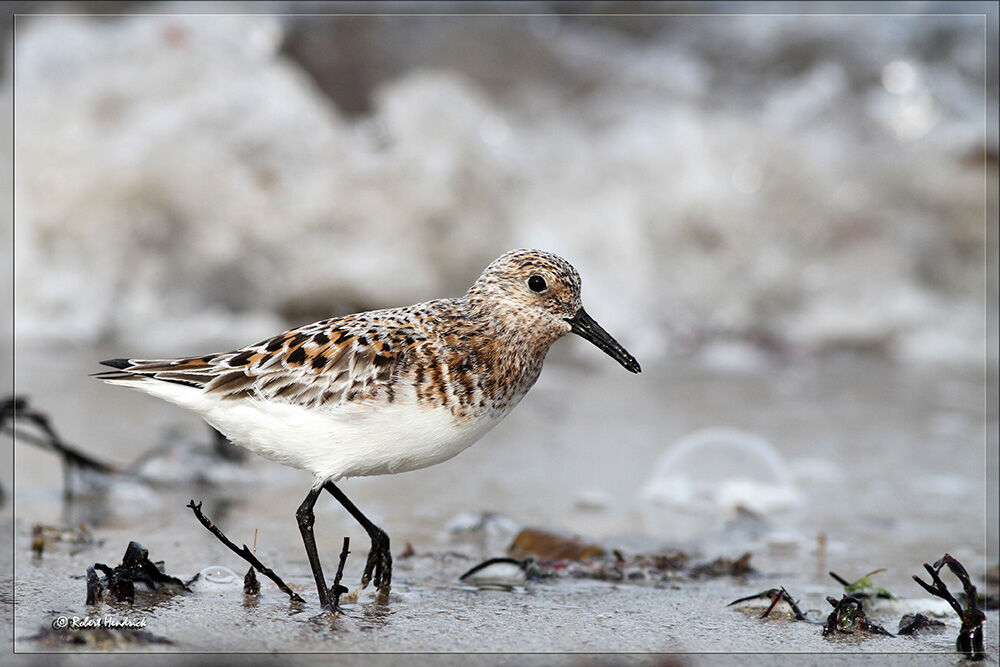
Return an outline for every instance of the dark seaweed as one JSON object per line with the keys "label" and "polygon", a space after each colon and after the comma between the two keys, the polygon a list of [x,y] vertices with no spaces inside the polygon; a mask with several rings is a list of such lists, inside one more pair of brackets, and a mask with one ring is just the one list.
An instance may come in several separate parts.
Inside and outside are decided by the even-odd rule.
{"label": "dark seaweed", "polygon": [[[957,613],[961,621],[961,627],[956,643],[956,650],[965,654],[968,659],[981,660],[985,659],[982,625],[985,620],[985,614],[976,604],[978,597],[977,591],[964,567],[961,563],[947,553],[932,566],[924,562],[924,567],[933,581],[933,585],[926,583],[917,576],[913,576],[914,581],[931,594],[947,601]],[[946,565],[964,586],[964,606],[957,601],[940,578],[939,573]]]}
{"label": "dark seaweed", "polygon": [[865,632],[878,635],[893,636],[881,626],[868,619],[864,612],[862,600],[852,595],[844,595],[841,600],[828,596],[827,601],[835,608],[828,617],[822,632],[823,637],[836,633],[843,633],[848,634],[856,632]]}
{"label": "dark seaweed", "polygon": [[[140,583],[155,591],[165,590],[178,591],[190,591],[184,582],[163,572],[162,568],[148,559],[148,550],[136,541],[130,541],[121,564],[113,568],[103,563],[96,563],[87,569],[87,591],[86,604],[93,605],[101,601],[105,592],[116,602],[134,603],[135,584]],[[104,581],[97,574],[98,570],[104,575]]]}

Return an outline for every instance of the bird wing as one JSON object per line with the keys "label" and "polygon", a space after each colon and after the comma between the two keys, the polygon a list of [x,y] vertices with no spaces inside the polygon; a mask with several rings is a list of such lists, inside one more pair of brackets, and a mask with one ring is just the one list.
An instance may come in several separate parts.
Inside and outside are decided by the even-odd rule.
{"label": "bird wing", "polygon": [[222,399],[252,398],[283,401],[306,406],[330,406],[359,400],[394,399],[394,383],[402,363],[412,349],[427,341],[427,333],[415,324],[411,318],[399,317],[394,311],[388,310],[325,320],[288,331],[255,344],[229,352],[193,357],[154,360],[114,359],[101,362],[118,370],[94,374],[102,380],[125,382],[163,381],[187,385]]}

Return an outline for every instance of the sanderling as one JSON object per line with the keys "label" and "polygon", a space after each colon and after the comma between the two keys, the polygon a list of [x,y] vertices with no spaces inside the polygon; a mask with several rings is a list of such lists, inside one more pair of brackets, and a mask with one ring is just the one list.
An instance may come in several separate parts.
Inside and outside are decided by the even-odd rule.
{"label": "sanderling", "polygon": [[382,596],[389,592],[392,562],[387,534],[370,521],[334,483],[346,477],[400,473],[440,463],[462,452],[506,416],[537,380],[549,345],[571,331],[590,341],[630,371],[639,373],[639,363],[583,310],[578,273],[566,260],[547,252],[521,249],[506,253],[490,264],[463,297],[434,300],[407,307],[373,311],[319,321],[233,351],[194,357],[155,360],[115,359],[102,362],[119,370],[95,374],[107,382],[135,388],[195,411],[232,441],[271,460],[311,472],[316,480],[295,514],[324,609],[331,606],[313,534],[314,506],[323,488],[333,495],[364,528],[372,543],[362,578],[362,589],[372,580]]}

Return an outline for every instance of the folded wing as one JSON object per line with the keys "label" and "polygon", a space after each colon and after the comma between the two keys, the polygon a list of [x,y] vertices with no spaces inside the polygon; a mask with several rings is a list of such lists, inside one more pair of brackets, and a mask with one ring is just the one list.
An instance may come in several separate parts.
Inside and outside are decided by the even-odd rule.
{"label": "folded wing", "polygon": [[195,357],[156,360],[114,359],[101,362],[117,370],[95,374],[98,378],[117,384],[165,382],[188,386],[222,400],[246,398],[283,401],[306,406],[331,406],[359,400],[394,399],[394,380],[403,359],[425,337],[408,327],[393,327],[372,318],[373,312],[362,318],[355,316],[317,322],[231,352]]}

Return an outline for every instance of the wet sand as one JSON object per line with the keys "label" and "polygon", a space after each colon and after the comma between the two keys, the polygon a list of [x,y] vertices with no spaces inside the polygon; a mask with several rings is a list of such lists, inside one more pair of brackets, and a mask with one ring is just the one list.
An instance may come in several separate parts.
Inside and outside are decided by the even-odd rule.
{"label": "wet sand", "polygon": [[[985,401],[981,376],[902,369],[871,360],[845,359],[771,366],[758,371],[720,373],[691,367],[652,367],[636,378],[615,368],[567,366],[556,353],[538,384],[512,415],[472,449],[441,466],[393,477],[347,480],[341,488],[392,537],[396,566],[389,605],[378,605],[367,589],[336,618],[318,614],[315,592],[293,515],[310,482],[307,475],[256,459],[190,474],[189,462],[165,460],[154,466],[163,481],[155,487],[131,482],[114,484],[100,502],[61,502],[62,475],[54,455],[16,443],[16,517],[3,524],[14,536],[15,586],[4,580],[0,593],[15,600],[13,633],[16,651],[485,652],[783,652],[912,654],[940,653],[936,664],[959,661],[952,652],[959,619],[909,579],[947,551],[963,562],[977,582],[997,560],[995,477],[996,457],[996,409]],[[662,452],[680,436],[708,426],[727,426],[757,435],[772,444],[792,473],[799,498],[793,507],[739,521],[723,511],[700,531],[648,503],[641,492]],[[152,399],[96,383],[85,375],[93,366],[72,359],[104,359],[103,350],[83,350],[60,360],[19,352],[18,390],[49,415],[66,440],[103,459],[126,463],[173,435],[174,441],[207,444],[210,437],[198,419]],[[195,583],[191,593],[167,596],[138,592],[134,608],[103,604],[96,613],[146,617],[146,631],[171,643],[80,647],[34,638],[58,616],[86,616],[84,571],[95,562],[118,564],[130,539],[140,541],[170,574],[186,579],[212,565],[226,566],[242,576],[247,566],[203,529],[184,505],[193,497],[236,543],[257,541],[257,554],[307,600],[298,607],[262,576],[260,600],[245,604],[240,579],[230,584]],[[501,555],[522,525],[577,534],[628,554],[680,547],[700,561],[751,551],[759,578],[622,582],[558,579],[524,583],[509,590],[480,589],[457,581],[459,575],[480,560]],[[871,616],[893,633],[903,612],[934,612],[948,625],[944,632],[913,637],[821,637],[820,626],[790,620],[786,609],[766,620],[725,605],[733,599],[782,585],[818,620],[831,609],[823,598],[843,592],[826,571],[853,579],[882,566],[874,581],[903,599],[873,608]],[[368,545],[362,532],[338,506],[324,497],[317,509],[317,537],[329,582],[345,535],[353,541],[343,583],[356,590]],[[30,552],[32,525],[75,525],[83,521],[102,544],[85,548],[51,541],[39,560]],[[998,612],[990,611],[985,628],[987,653],[997,654]],[[485,511],[500,516],[476,530],[477,516]],[[685,665],[719,657],[688,655]],[[399,558],[408,542],[416,555]]]}

